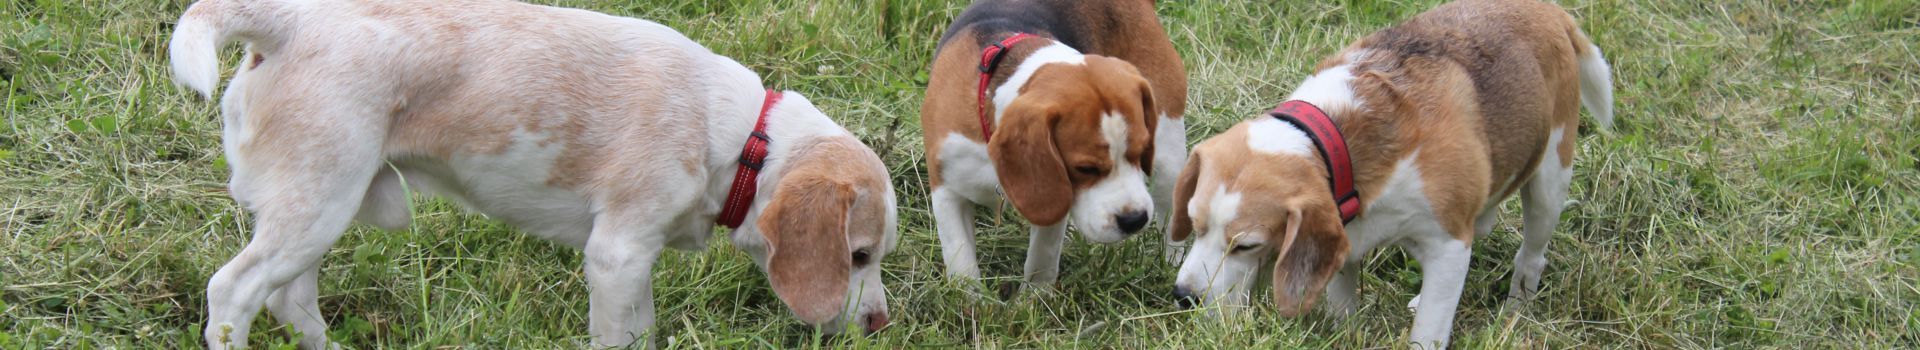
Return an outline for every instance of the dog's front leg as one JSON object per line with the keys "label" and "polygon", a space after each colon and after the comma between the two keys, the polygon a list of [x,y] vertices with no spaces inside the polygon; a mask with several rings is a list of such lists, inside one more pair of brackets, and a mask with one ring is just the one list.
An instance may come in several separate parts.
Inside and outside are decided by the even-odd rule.
{"label": "dog's front leg", "polygon": [[1183,118],[1168,118],[1163,115],[1157,124],[1154,140],[1154,153],[1151,195],[1155,205],[1154,219],[1163,232],[1163,257],[1170,265],[1179,266],[1184,260],[1188,242],[1172,240],[1172,236],[1164,232],[1170,228],[1171,214],[1176,206],[1183,206],[1187,203],[1173,203],[1173,194],[1176,181],[1186,164],[1189,153],[1186,146],[1187,141]]}
{"label": "dog's front leg", "polygon": [[1422,287],[1416,299],[1415,318],[1411,333],[1412,348],[1417,349],[1446,349],[1458,302],[1460,298],[1469,266],[1471,250],[1466,242],[1447,237],[1418,243],[1410,250],[1422,266]]}
{"label": "dog's front leg", "polygon": [[664,247],[663,229],[655,224],[632,223],[631,218],[609,219],[611,215],[603,213],[597,219],[585,248],[585,273],[590,291],[589,330],[597,346],[614,347],[626,346],[638,339],[644,339],[654,322],[654,313],[651,268]]}
{"label": "dog's front leg", "polygon": [[946,266],[948,276],[967,280],[978,280],[981,274],[977,264],[974,228],[974,209],[971,203],[952,189],[943,187],[935,189],[930,202],[936,223],[936,229],[941,245],[943,262]]}
{"label": "dog's front leg", "polygon": [[1025,275],[1028,282],[1035,286],[1051,286],[1057,281],[1059,273],[1059,265],[1065,239],[1067,222],[1063,221],[1053,226],[1044,226],[1034,225],[1031,230],[1029,249],[1025,265]]}

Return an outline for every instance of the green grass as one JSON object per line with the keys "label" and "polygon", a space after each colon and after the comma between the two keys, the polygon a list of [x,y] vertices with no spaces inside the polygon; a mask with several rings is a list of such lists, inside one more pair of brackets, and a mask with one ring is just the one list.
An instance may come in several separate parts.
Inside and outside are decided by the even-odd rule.
{"label": "green grass", "polygon": [[[1615,66],[1619,124],[1611,135],[1582,132],[1573,194],[1583,204],[1568,212],[1552,246],[1540,299],[1514,311],[1500,308],[1520,220],[1511,206],[1493,235],[1480,239],[1453,335],[1459,348],[1920,348],[1920,117],[1920,6],[1909,0],[1604,1],[1564,0]],[[885,261],[895,326],[874,337],[823,338],[799,329],[746,256],[721,242],[703,254],[669,253],[655,273],[661,347],[859,346],[1345,348],[1401,345],[1412,316],[1402,306],[1417,290],[1419,276],[1407,256],[1393,248],[1372,254],[1361,276],[1361,309],[1356,317],[1283,319],[1266,312],[1229,324],[1176,310],[1168,297],[1174,268],[1160,262],[1151,237],[1113,246],[1070,243],[1058,292],[1000,300],[994,291],[1017,277],[1026,232],[1012,215],[982,219],[980,256],[989,279],[982,287],[945,280],[927,206],[924,161],[916,119],[934,39],[964,4],[958,1],[654,1],[649,3],[567,0],[559,4],[660,21],[759,71],[775,86],[802,91],[886,158],[901,196],[901,249]],[[225,194],[216,105],[170,86],[163,46],[185,0],[9,0],[0,3],[0,108],[5,117],[0,143],[0,348],[197,348],[206,277],[246,242],[248,217]],[[354,228],[327,258],[320,301],[335,339],[352,348],[553,348],[585,345],[586,295],[577,253],[437,200],[420,200],[414,225],[403,233]],[[1164,1],[1161,16],[1190,70],[1189,134],[1197,141],[1277,103],[1321,57],[1363,35],[1434,6],[1434,0]],[[292,340],[262,316],[253,343],[282,346]]]}

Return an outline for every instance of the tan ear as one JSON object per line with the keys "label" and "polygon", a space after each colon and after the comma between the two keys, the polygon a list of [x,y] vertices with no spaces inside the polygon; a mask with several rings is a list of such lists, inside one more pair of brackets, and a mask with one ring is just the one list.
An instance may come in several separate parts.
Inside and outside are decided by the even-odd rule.
{"label": "tan ear", "polygon": [[[1144,121],[1149,137],[1141,159],[1141,167],[1145,175],[1153,176],[1153,162],[1157,144],[1154,140],[1162,135],[1157,135],[1158,111],[1155,106],[1154,94],[1151,85],[1143,79],[1139,85]],[[1182,150],[1172,150],[1177,152]]]}
{"label": "tan ear", "polygon": [[810,324],[824,323],[838,316],[844,305],[852,262],[846,236],[847,214],[856,197],[851,186],[818,177],[802,177],[783,180],[756,225],[767,241],[769,280],[776,294],[799,319]]}
{"label": "tan ear", "polygon": [[1196,150],[1190,154],[1188,161],[1178,176],[1174,191],[1172,218],[1168,232],[1172,241],[1178,242],[1185,241],[1191,233],[1193,226],[1191,215],[1188,211],[1189,203],[1195,192],[1203,161],[1200,153]]}
{"label": "tan ear", "polygon": [[1342,266],[1349,250],[1344,229],[1336,210],[1331,204],[1312,207],[1304,211],[1298,208],[1290,209],[1287,221],[1287,229],[1275,262],[1272,279],[1272,292],[1279,311],[1283,316],[1297,316],[1310,310],[1331,278]]}
{"label": "tan ear", "polygon": [[1006,195],[1022,215],[1036,225],[1049,226],[1057,224],[1064,219],[1072,205],[1073,189],[1066,168],[1052,137],[1057,117],[1051,112],[1051,106],[1039,104],[1030,100],[1017,100],[1004,112],[1003,124],[996,128],[993,139],[989,143],[989,154]]}

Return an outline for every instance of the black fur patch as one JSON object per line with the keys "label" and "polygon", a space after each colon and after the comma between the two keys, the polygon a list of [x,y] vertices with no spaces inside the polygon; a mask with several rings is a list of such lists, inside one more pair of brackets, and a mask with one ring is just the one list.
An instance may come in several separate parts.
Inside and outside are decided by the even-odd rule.
{"label": "black fur patch", "polygon": [[1024,32],[1046,36],[1077,49],[1086,49],[1081,38],[1086,28],[1068,13],[1076,3],[1072,0],[982,0],[972,5],[956,18],[940,40],[940,47],[945,47],[947,42],[964,30],[970,29],[978,47],[988,46],[1014,32]]}

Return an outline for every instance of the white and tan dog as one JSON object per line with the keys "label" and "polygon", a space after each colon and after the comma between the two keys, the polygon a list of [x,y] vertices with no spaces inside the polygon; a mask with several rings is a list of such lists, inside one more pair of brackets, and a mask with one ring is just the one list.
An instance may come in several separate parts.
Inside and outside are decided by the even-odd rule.
{"label": "white and tan dog", "polygon": [[1518,191],[1525,205],[1524,241],[1516,256],[1510,296],[1524,301],[1536,291],[1545,262],[1545,251],[1567,198],[1581,103],[1603,127],[1611,121],[1611,77],[1605,60],[1568,14],[1554,5],[1531,0],[1467,0],[1443,5],[1398,26],[1374,34],[1325,60],[1274,115],[1244,122],[1196,146],[1176,188],[1172,234],[1178,240],[1192,232],[1196,239],[1176,279],[1176,298],[1214,305],[1246,305],[1260,277],[1271,278],[1272,295],[1282,314],[1297,315],[1309,309],[1324,290],[1328,301],[1321,305],[1341,316],[1355,308],[1354,272],[1368,251],[1387,244],[1400,245],[1420,261],[1423,276],[1411,338],[1417,347],[1442,348],[1447,343],[1469,263],[1470,242],[1491,230],[1501,201]]}
{"label": "white and tan dog", "polygon": [[[1033,225],[1024,269],[1027,281],[1046,286],[1056,281],[1068,223],[1090,242],[1115,243],[1147,227],[1157,208],[1167,208],[1175,172],[1184,164],[1186,140],[1182,118],[1187,90],[1184,66],[1160,24],[1151,0],[1035,0],[1031,1],[985,0],[972,3],[947,29],[932,67],[928,89],[921,116],[932,190],[930,201],[949,275],[969,279],[981,277],[975,255],[974,204],[997,206],[1004,197]],[[1150,192],[1147,180],[1154,172],[1155,188]]]}
{"label": "white and tan dog", "polygon": [[219,82],[218,49],[230,40],[246,43],[245,59],[222,98],[225,152],[232,170],[232,197],[256,214],[253,240],[209,280],[205,337],[211,348],[244,347],[253,317],[262,306],[303,334],[302,347],[319,348],[328,345],[316,298],[320,260],[354,219],[393,230],[409,225],[408,186],[434,193],[553,241],[583,249],[590,295],[589,330],[598,345],[617,346],[643,339],[654,322],[650,271],[664,248],[702,250],[718,218],[737,226],[731,237],[768,275],[774,291],[800,320],[833,333],[852,323],[872,332],[888,323],[880,262],[896,244],[895,196],[880,158],[797,93],[766,91],[756,73],[657,23],[590,12],[501,1],[442,1],[204,0],[195,4],[182,16],[170,45],[176,79],[209,97]]}

